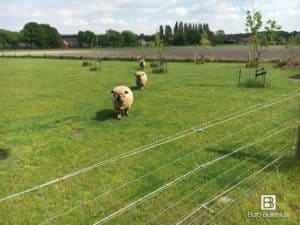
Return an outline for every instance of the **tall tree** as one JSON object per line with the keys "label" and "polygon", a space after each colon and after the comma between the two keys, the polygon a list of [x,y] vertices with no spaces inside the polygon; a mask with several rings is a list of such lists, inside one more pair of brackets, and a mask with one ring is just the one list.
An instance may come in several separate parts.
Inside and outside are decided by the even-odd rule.
{"label": "tall tree", "polygon": [[122,37],[123,37],[125,47],[126,46],[131,46],[135,44],[136,42],[136,36],[133,32],[126,30],[125,30],[121,32]]}
{"label": "tall tree", "polygon": [[45,39],[46,43],[45,43],[47,48],[55,48],[60,47],[62,39],[56,28],[49,26],[51,25],[45,24],[40,24],[40,25],[44,31],[46,35],[45,34]]}
{"label": "tall tree", "polygon": [[81,31],[79,31],[76,36],[76,38],[80,47],[84,47],[85,43],[85,32]]}
{"label": "tall tree", "polygon": [[215,44],[219,44],[224,43],[225,33],[225,31],[223,30],[220,30],[216,31],[216,32],[213,39],[213,43]]}
{"label": "tall tree", "polygon": [[178,32],[179,30],[178,23],[177,20],[174,26],[174,34]]}
{"label": "tall tree", "polygon": [[46,33],[42,27],[38,24],[34,22],[33,22],[26,23],[21,32],[23,40],[26,44],[32,48],[36,48],[36,47],[40,48],[44,48],[47,47],[47,37]]}
{"label": "tall tree", "polygon": [[95,44],[96,36],[93,32],[86,30],[88,31],[79,31],[77,34],[77,40],[79,44],[80,47],[93,47]]}
{"label": "tall tree", "polygon": [[123,37],[120,33],[120,32],[110,29],[106,31],[106,35],[107,41],[109,46],[112,46],[117,47],[122,46],[124,45],[124,41]]}
{"label": "tall tree", "polygon": [[4,49],[5,47],[5,45],[8,41],[8,31],[4,30],[5,29],[0,29],[0,38],[1,48]]}
{"label": "tall tree", "polygon": [[91,31],[87,30],[86,32],[85,30],[85,41],[86,45],[90,47],[94,47],[95,45],[96,36],[95,33],[94,33]]}
{"label": "tall tree", "polygon": [[172,29],[170,25],[165,25],[165,42],[170,45],[171,43],[172,45]]}
{"label": "tall tree", "polygon": [[164,40],[164,30],[162,25],[160,25],[159,30],[159,35],[161,40]]}

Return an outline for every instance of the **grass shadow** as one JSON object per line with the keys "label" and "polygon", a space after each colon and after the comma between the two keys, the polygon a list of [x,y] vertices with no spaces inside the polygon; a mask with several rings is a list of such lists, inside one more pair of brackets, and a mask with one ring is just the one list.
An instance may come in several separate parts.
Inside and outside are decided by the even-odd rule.
{"label": "grass shadow", "polygon": [[138,66],[133,66],[132,69],[136,71],[144,71],[145,69],[146,68],[143,69]]}
{"label": "grass shadow", "polygon": [[140,89],[136,86],[131,86],[129,87],[132,91],[136,91]]}
{"label": "grass shadow", "polygon": [[116,114],[114,110],[112,109],[103,109],[101,110],[100,110],[96,113],[95,120],[100,121],[104,121],[114,119],[116,119]]}
{"label": "grass shadow", "polygon": [[269,87],[270,85],[268,82],[265,87],[263,83],[263,82],[257,79],[249,79],[243,82],[238,85],[239,87],[250,88],[262,88]]}
{"label": "grass shadow", "polygon": [[202,83],[201,84],[193,85],[195,86],[202,87],[206,87],[221,88],[229,88],[233,86],[221,84],[208,84]]}
{"label": "grass shadow", "polygon": [[[270,157],[270,152],[262,152],[256,153],[260,150],[255,148],[250,152],[245,152],[241,151],[237,153],[231,155],[228,157],[238,158],[242,160],[244,160],[248,158],[248,162],[258,163],[265,159],[268,159],[269,162],[275,159],[277,157],[273,156]],[[228,149],[226,148],[222,149],[212,148],[207,148],[204,150],[219,154],[220,156],[225,155],[230,153],[234,151],[232,150],[237,148],[235,147],[228,147]]]}

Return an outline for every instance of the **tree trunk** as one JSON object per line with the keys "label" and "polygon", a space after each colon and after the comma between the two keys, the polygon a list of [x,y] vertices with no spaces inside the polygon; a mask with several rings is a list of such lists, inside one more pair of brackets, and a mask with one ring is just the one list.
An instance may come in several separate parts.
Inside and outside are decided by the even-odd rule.
{"label": "tree trunk", "polygon": [[261,54],[259,51],[257,54],[256,64],[256,68],[257,70],[259,66],[260,56],[261,58]]}

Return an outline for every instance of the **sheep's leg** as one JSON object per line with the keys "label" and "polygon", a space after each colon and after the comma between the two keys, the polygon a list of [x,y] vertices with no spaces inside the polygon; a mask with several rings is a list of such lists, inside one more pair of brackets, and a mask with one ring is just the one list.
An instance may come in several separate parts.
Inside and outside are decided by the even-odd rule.
{"label": "sheep's leg", "polygon": [[129,108],[128,108],[124,110],[126,116],[130,115],[129,114]]}
{"label": "sheep's leg", "polygon": [[121,119],[122,117],[122,112],[121,111],[117,111],[117,119]]}

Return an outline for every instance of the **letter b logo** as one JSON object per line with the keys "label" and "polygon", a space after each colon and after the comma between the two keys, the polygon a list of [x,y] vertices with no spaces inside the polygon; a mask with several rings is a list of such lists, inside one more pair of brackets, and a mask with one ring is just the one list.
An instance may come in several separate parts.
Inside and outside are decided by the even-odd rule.
{"label": "letter b logo", "polygon": [[261,210],[276,210],[276,196],[274,195],[261,195]]}

